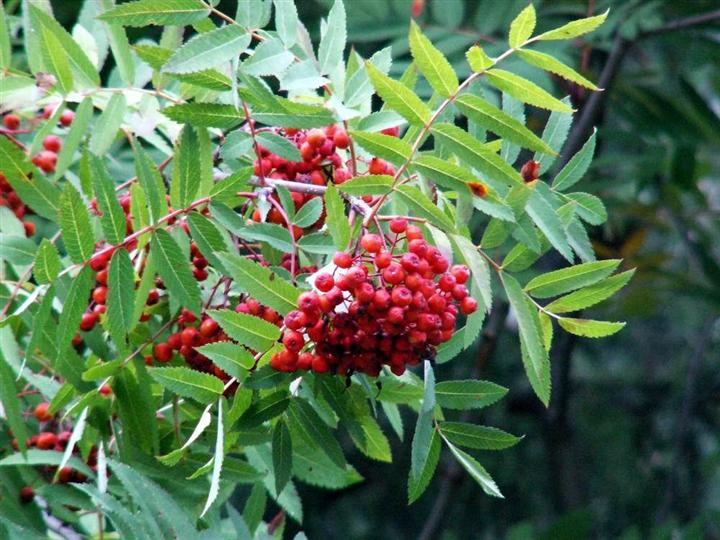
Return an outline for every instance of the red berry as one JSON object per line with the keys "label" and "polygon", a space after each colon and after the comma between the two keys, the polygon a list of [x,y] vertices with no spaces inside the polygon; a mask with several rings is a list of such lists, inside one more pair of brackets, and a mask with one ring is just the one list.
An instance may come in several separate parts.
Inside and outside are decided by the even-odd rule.
{"label": "red berry", "polygon": [[107,384],[103,384],[99,389],[99,393],[104,396],[109,396],[112,392],[112,391],[111,387]]}
{"label": "red berry", "polygon": [[382,240],[380,236],[376,234],[369,233],[362,236],[360,242],[363,249],[368,252],[372,253],[376,253],[380,251],[382,247]]}
{"label": "red berry", "polygon": [[71,125],[74,119],[75,115],[74,111],[70,110],[65,110],[61,115],[60,120],[59,120],[61,125],[65,127],[67,127]]}
{"label": "red berry", "polygon": [[3,123],[7,129],[14,130],[18,129],[21,121],[19,116],[11,113],[5,115],[3,119]]}
{"label": "red berry", "polygon": [[104,286],[99,286],[94,289],[92,293],[92,297],[94,302],[98,304],[106,304],[108,289]]}
{"label": "red berry", "polygon": [[326,373],[330,370],[329,365],[325,358],[321,356],[317,355],[313,357],[312,366],[312,370],[316,373]]}
{"label": "red berry", "polygon": [[106,268],[111,257],[111,252],[106,252],[95,255],[91,258],[89,264],[92,270],[98,272]]}
{"label": "red berry", "polygon": [[404,218],[395,218],[391,220],[389,227],[391,231],[397,234],[400,234],[406,231],[408,225],[408,221]]}
{"label": "red berry", "polygon": [[51,173],[55,171],[55,167],[57,162],[57,153],[43,150],[31,159],[32,163],[46,173]]}
{"label": "red berry", "polygon": [[337,252],[333,257],[334,264],[340,268],[348,268],[351,266],[353,258],[349,253],[345,252]]}
{"label": "red berry", "polygon": [[412,299],[412,294],[410,290],[406,287],[401,286],[399,287],[395,287],[392,292],[391,295],[393,303],[397,306],[403,307],[407,306],[411,303]]}
{"label": "red berry", "polygon": [[396,285],[400,283],[404,280],[406,273],[404,269],[397,263],[393,263],[385,269],[384,268],[383,275],[383,279],[387,282],[391,284]]}
{"label": "red berry", "polygon": [[463,285],[456,285],[452,290],[452,296],[456,301],[461,301],[469,295],[467,288]]}
{"label": "red berry", "polygon": [[91,313],[84,313],[81,318],[80,327],[81,330],[86,332],[92,330],[97,322],[98,317],[95,313],[89,312]]}
{"label": "red berry", "polygon": [[304,344],[304,340],[303,336],[300,332],[293,330],[286,330],[283,335],[282,341],[286,348],[290,351],[295,352],[299,352],[302,348]]}
{"label": "red berry", "polygon": [[318,295],[313,292],[304,292],[299,296],[298,301],[298,306],[300,310],[306,313],[313,312],[317,310],[319,306]]}
{"label": "red berry", "polygon": [[390,265],[392,261],[392,256],[390,252],[386,251],[381,251],[376,254],[374,258],[375,266],[379,269],[383,269]]}
{"label": "red berry", "polygon": [[39,434],[37,441],[37,448],[43,450],[48,450],[54,448],[57,442],[57,437],[54,433],[50,432],[44,432]]}
{"label": "red berry", "polygon": [[24,504],[27,504],[33,501],[34,497],[34,492],[33,488],[29,486],[24,486],[20,491],[19,497],[21,502]]}
{"label": "red berry", "polygon": [[450,272],[453,276],[458,284],[462,284],[466,283],[469,278],[470,274],[469,269],[464,265],[454,265],[450,270]]}
{"label": "red berry", "polygon": [[29,221],[24,221],[23,224],[24,229],[26,237],[30,237],[34,235],[36,231],[36,227],[34,223]]}
{"label": "red berry", "polygon": [[286,327],[292,330],[298,330],[306,325],[307,321],[307,317],[304,312],[296,310],[292,310],[286,315],[284,319],[284,323]]}
{"label": "red berry", "polygon": [[534,160],[528,160],[523,166],[520,173],[524,181],[527,183],[537,180],[540,174],[540,163]]}
{"label": "red berry", "polygon": [[44,138],[43,143],[43,147],[48,151],[56,153],[60,152],[62,146],[62,142],[60,138],[56,135],[49,135]]}
{"label": "red berry", "polygon": [[193,327],[189,327],[184,329],[181,333],[181,340],[182,344],[189,347],[193,347],[199,344],[201,337],[197,329]]}
{"label": "red berry", "polygon": [[349,145],[350,141],[347,132],[343,129],[337,129],[333,137],[333,142],[336,147],[342,149],[346,149]]}
{"label": "red berry", "polygon": [[208,273],[206,269],[196,268],[193,271],[193,275],[196,280],[199,281],[203,281],[208,277]]}
{"label": "red berry", "polygon": [[406,231],[406,237],[408,241],[416,239],[422,239],[424,235],[423,234],[422,230],[418,227],[414,225],[408,225]]}
{"label": "red berry", "polygon": [[383,159],[375,157],[371,161],[369,165],[368,170],[371,175],[377,175],[384,174],[386,170],[387,163]]}
{"label": "red berry", "polygon": [[174,350],[178,350],[181,348],[182,344],[181,334],[179,333],[173,333],[168,337],[167,344]]}
{"label": "red berry", "polygon": [[473,298],[469,296],[465,296],[460,303],[460,309],[464,315],[468,315],[476,311],[478,306],[477,301]]}
{"label": "red berry", "polygon": [[34,414],[38,421],[44,422],[48,421],[52,419],[53,415],[48,413],[49,405],[51,405],[47,402],[41,402],[36,406],[34,410]]}
{"label": "red berry", "polygon": [[324,131],[320,129],[312,129],[307,133],[306,142],[316,148],[320,146],[324,143],[326,139],[326,135]]}
{"label": "red berry", "polygon": [[327,292],[332,289],[335,283],[333,277],[329,274],[325,273],[321,273],[316,276],[315,281],[315,287],[319,290],[323,292]]}
{"label": "red berry", "polygon": [[163,342],[155,345],[153,352],[154,356],[157,361],[162,363],[167,362],[171,360],[173,355],[173,351],[168,343]]}
{"label": "red berry", "polygon": [[312,368],[312,364],[314,357],[313,353],[308,352],[304,352],[299,355],[297,364],[297,368],[303,370],[308,370]]}
{"label": "red berry", "polygon": [[454,276],[446,273],[441,276],[438,282],[438,285],[441,290],[445,292],[450,292],[456,284],[456,280]]}
{"label": "red berry", "polygon": [[206,318],[200,325],[199,330],[200,334],[204,337],[209,338],[215,335],[219,329],[218,323],[214,320],[210,318]]}

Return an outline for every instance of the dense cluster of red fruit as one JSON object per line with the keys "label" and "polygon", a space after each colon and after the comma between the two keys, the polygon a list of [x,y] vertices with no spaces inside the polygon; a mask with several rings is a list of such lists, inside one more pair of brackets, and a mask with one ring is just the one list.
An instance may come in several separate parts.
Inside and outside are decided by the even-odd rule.
{"label": "dense cluster of red fruit", "polygon": [[[434,356],[435,347],[452,338],[458,314],[469,315],[477,309],[477,301],[469,296],[465,283],[469,278],[469,269],[462,265],[449,266],[447,258],[435,247],[426,243],[421,229],[398,217],[390,223],[389,248],[385,247],[386,239],[377,234],[365,234],[361,239],[355,256],[345,252],[336,253],[332,260],[336,268],[330,273],[323,272],[315,275],[314,285],[318,292],[306,292],[299,296],[298,309],[287,314],[284,321],[285,329],[282,340],[285,349],[273,356],[270,366],[279,371],[311,370],[320,373],[331,371],[344,376],[355,371],[377,376],[385,364],[396,374],[402,374],[408,366]],[[400,253],[400,245],[405,245],[407,251]]]}
{"label": "dense cluster of red fruit", "polygon": [[[42,431],[26,440],[26,447],[48,451],[65,452],[73,433],[66,429],[62,429],[56,420],[55,416],[49,413],[49,402],[41,402],[33,409],[33,414],[40,424]],[[51,466],[43,466],[41,472],[49,482],[57,474],[58,483],[84,482],[88,479],[85,474],[68,466],[64,467],[58,471],[57,467]],[[22,503],[30,503],[34,497],[34,489],[30,486],[26,486],[21,489],[19,496]],[[93,471],[97,471],[97,448],[93,447],[87,455],[86,463]],[[13,439],[12,446],[14,450],[18,450],[17,440]],[[76,446],[72,452],[79,455],[79,450]]]}

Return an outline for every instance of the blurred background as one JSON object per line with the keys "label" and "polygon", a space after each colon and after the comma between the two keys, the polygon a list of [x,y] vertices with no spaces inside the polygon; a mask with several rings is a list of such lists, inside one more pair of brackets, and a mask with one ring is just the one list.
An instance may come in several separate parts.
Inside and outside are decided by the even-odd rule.
{"label": "blurred background", "polygon": [[[480,376],[511,388],[507,398],[474,419],[526,437],[519,445],[500,453],[486,452],[479,458],[505,492],[506,500],[491,499],[443,456],[431,488],[410,508],[406,503],[406,481],[410,455],[409,432],[404,443],[393,436],[393,464],[378,464],[356,455],[350,458],[366,481],[339,493],[301,485],[306,517],[304,528],[309,538],[395,539],[544,538],[720,538],[720,369],[720,2],[716,0],[536,0],[539,32],[611,7],[607,23],[586,39],[544,47],[606,90],[596,95],[518,64],[507,65],[558,95],[571,95],[577,119],[562,154],[566,159],[579,149],[595,125],[600,139],[594,164],[579,187],[601,196],[608,206],[609,222],[593,231],[592,238],[600,257],[624,257],[624,268],[638,268],[633,280],[619,297],[588,313],[592,318],[628,321],[624,331],[598,343],[561,333],[553,346],[553,399],[547,411],[533,395],[523,374],[515,326],[504,305],[497,304],[481,340],[461,357],[437,370],[440,379]],[[528,0],[346,0],[350,43],[365,57],[386,46],[392,46],[393,74],[399,75],[409,63],[407,32],[413,4],[424,31],[452,61],[460,76],[469,73],[463,53],[477,41],[493,56],[506,48],[506,28]],[[301,19],[315,37],[332,0],[296,0]],[[57,16],[69,29],[77,18],[81,1],[51,0]],[[547,114],[531,108],[528,112],[530,126],[540,132]],[[154,36],[152,28],[130,30],[130,40]],[[234,14],[235,0],[220,0],[220,9]],[[540,261],[547,271],[562,262],[546,257]],[[406,429],[415,421],[408,415]]]}

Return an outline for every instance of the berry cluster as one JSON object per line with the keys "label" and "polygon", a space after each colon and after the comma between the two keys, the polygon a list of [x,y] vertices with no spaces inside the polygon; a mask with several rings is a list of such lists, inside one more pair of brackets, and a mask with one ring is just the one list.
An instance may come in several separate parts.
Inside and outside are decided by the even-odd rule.
{"label": "berry cluster", "polygon": [[[284,349],[273,356],[270,366],[279,371],[311,370],[318,373],[331,371],[337,374],[346,375],[356,371],[377,377],[384,365],[388,365],[395,374],[403,374],[407,365],[415,365],[424,359],[433,357],[437,345],[447,341],[452,337],[458,314],[469,315],[477,309],[477,301],[470,296],[465,285],[471,274],[465,265],[450,266],[448,260],[437,248],[427,243],[421,229],[398,217],[390,222],[390,233],[386,238],[378,234],[364,234],[354,255],[343,251],[333,256],[334,271],[315,274],[314,281],[315,291],[302,293],[298,301],[298,309],[287,314],[284,321],[285,329],[282,340]],[[406,251],[400,252],[400,245],[405,246]]]}
{"label": "berry cluster", "polygon": [[9,183],[4,174],[0,171],[0,206],[8,206],[17,218],[22,221],[26,236],[30,237],[35,234],[36,226],[32,221],[24,220],[25,216],[33,212],[25,205]]}

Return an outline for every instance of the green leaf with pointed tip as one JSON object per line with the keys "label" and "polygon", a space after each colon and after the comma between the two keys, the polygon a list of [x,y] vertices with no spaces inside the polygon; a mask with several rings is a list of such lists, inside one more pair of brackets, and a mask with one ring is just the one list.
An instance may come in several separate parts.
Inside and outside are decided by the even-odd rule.
{"label": "green leaf with pointed tip", "polygon": [[603,223],[607,220],[607,211],[601,199],[593,195],[587,193],[578,192],[566,195],[575,203],[575,210],[578,216],[583,220],[592,225],[599,225]]}
{"label": "green leaf with pointed tip", "polygon": [[481,487],[486,494],[504,499],[502,494],[494,481],[487,471],[473,457],[456,447],[445,438],[445,441],[458,462],[471,476]]}
{"label": "green leaf with pointed tip", "polygon": [[624,322],[612,322],[583,319],[569,318],[559,318],[558,323],[563,329],[572,334],[584,337],[597,338],[605,337],[614,334],[623,328],[627,324]]}
{"label": "green leaf with pointed tip", "polygon": [[412,19],[409,37],[409,43],[412,56],[420,71],[435,91],[444,97],[448,97],[456,93],[459,85],[457,76],[449,62],[445,57],[431,42],[422,32],[417,24]]}
{"label": "green leaf with pointed tip", "polygon": [[193,240],[195,240],[202,255],[219,269],[222,269],[222,262],[217,258],[216,253],[228,251],[229,247],[220,230],[212,219],[207,218],[198,212],[194,211],[189,214],[187,220]]}
{"label": "green leaf with pointed tip", "polygon": [[206,18],[209,14],[209,7],[202,0],[136,0],[138,1],[124,3],[100,15],[99,19],[111,24],[120,24],[126,26],[169,25],[182,26],[192,24]]}
{"label": "green leaf with pointed tip", "polygon": [[61,261],[57,249],[47,238],[43,238],[38,248],[33,269],[35,279],[40,283],[45,284],[53,282],[59,273],[61,266]]}
{"label": "green leaf with pointed tip", "polygon": [[569,113],[574,112],[571,107],[556,98],[532,82],[519,76],[507,71],[495,68],[486,72],[486,76],[489,82],[498,89],[525,103],[548,110]]}
{"label": "green leaf with pointed tip", "polygon": [[293,0],[273,0],[275,7],[275,26],[279,36],[287,48],[291,47],[297,42],[298,36],[298,16],[297,9]]}
{"label": "green leaf with pointed tip", "polygon": [[92,286],[94,282],[94,274],[89,266],[84,266],[75,278],[65,299],[58,323],[57,338],[57,360],[61,358],[70,346],[73,338],[78,332],[79,327],[82,316],[88,305],[88,300]]}
{"label": "green leaf with pointed tip", "polygon": [[446,381],[437,383],[435,389],[436,397],[439,405],[444,408],[464,410],[483,408],[496,402],[507,393],[508,389],[489,381],[475,380],[457,380],[455,381]]}
{"label": "green leaf with pointed tip", "polygon": [[[546,142],[555,152],[559,153],[568,135],[574,116],[555,111],[550,114],[542,135],[542,140]],[[556,159],[556,155],[537,153],[532,158],[540,163],[540,174],[546,172]],[[561,101],[569,105],[571,100],[567,97]]]}
{"label": "green leaf with pointed tip", "polygon": [[259,132],[256,136],[257,142],[263,147],[275,154],[289,161],[298,162],[302,161],[301,155],[297,147],[286,138],[271,132]]}
{"label": "green leaf with pointed tip", "polygon": [[97,156],[101,156],[107,153],[114,141],[121,126],[127,107],[126,99],[122,93],[115,93],[110,99],[105,109],[96,122],[88,147],[91,152]]}
{"label": "green leaf with pointed tip", "polygon": [[330,110],[321,106],[293,102],[279,97],[274,97],[272,103],[255,106],[253,109],[253,118],[259,122],[272,126],[284,127],[304,129],[324,127],[335,122],[335,118]]}
{"label": "green leaf with pointed tip", "polygon": [[162,109],[161,112],[170,119],[180,123],[190,124],[196,127],[229,129],[241,123],[245,118],[241,111],[230,105],[211,103],[200,103],[195,102],[175,105]]}
{"label": "green leaf with pointed tip", "polygon": [[146,152],[138,145],[134,145],[135,160],[135,170],[139,183],[147,197],[152,223],[156,223],[159,219],[168,213],[168,206],[166,198],[166,189],[159,171],[157,167]]}
{"label": "green leaf with pointed tip", "polygon": [[231,376],[239,380],[242,380],[255,363],[253,355],[243,346],[228,342],[221,342],[208,343],[200,347],[196,347],[196,350],[209,358],[224,371]]}
{"label": "green leaf with pointed tip", "polygon": [[12,50],[7,16],[2,2],[0,4],[0,68],[10,68],[12,61]]}
{"label": "green leaf with pointed tip", "polygon": [[496,428],[478,425],[462,422],[444,422],[440,424],[440,430],[447,439],[454,444],[469,448],[488,450],[499,450],[511,447],[518,443],[522,439]]}
{"label": "green leaf with pointed tip", "polygon": [[283,413],[288,407],[291,401],[286,390],[279,390],[263,397],[252,404],[248,410],[244,413],[238,421],[238,427],[247,428],[258,426],[264,422],[272,419]]}
{"label": "green leaf with pointed tip", "polygon": [[543,274],[534,278],[526,285],[525,290],[537,298],[545,298],[558,295],[593,284],[608,276],[617,268],[622,260],[616,259],[584,263]]}
{"label": "green leaf with pointed tip", "polygon": [[151,377],[171,392],[180,396],[193,399],[202,403],[209,403],[223,393],[223,384],[221,380],[214,376],[185,367],[163,367],[161,368],[147,368]]}
{"label": "green leaf with pointed tip", "polygon": [[573,292],[554,301],[544,308],[553,313],[564,313],[584,309],[592,306],[609,298],[619,290],[624,287],[636,271],[632,269],[604,279],[594,284]]}
{"label": "green leaf with pointed tip", "polygon": [[436,431],[432,429],[428,454],[423,467],[415,475],[411,474],[408,481],[408,504],[412,504],[415,501],[425,492],[431,481],[438,464],[441,451],[441,446],[440,437]]}
{"label": "green leaf with pointed tip", "polygon": [[471,94],[465,94],[456,99],[456,104],[461,112],[478,124],[498,135],[525,148],[543,153],[556,154],[554,150],[520,122],[506,113],[479,97]]}
{"label": "green leaf with pointed tip", "polygon": [[199,143],[197,132],[191,126],[185,125],[176,141],[175,150],[175,156],[170,193],[171,203],[175,209],[187,207],[193,200],[197,193],[200,186],[200,165],[198,157]]}
{"label": "green leaf with pointed tip", "polygon": [[555,177],[552,184],[552,188],[562,191],[569,188],[578,182],[584,175],[591,164],[595,149],[596,131],[595,131],[583,146],[567,163],[563,168]]}
{"label": "green leaf with pointed tip", "polygon": [[461,235],[452,235],[451,240],[456,246],[462,260],[468,267],[471,271],[472,280],[476,284],[482,295],[482,302],[487,311],[491,311],[492,301],[492,291],[488,264],[471,240]]}
{"label": "green leaf with pointed tip", "polygon": [[368,175],[354,177],[336,186],[338,190],[349,195],[361,196],[366,195],[382,195],[390,192],[393,184],[393,177],[388,175]]}
{"label": "green leaf with pointed tip", "polygon": [[564,228],[554,208],[535,190],[531,195],[525,208],[528,215],[557,251],[569,262],[573,263],[573,255],[566,237]]}
{"label": "green leaf with pointed tip", "polygon": [[594,30],[604,22],[610,10],[608,10],[600,15],[572,21],[558,28],[549,31],[542,34],[537,37],[538,40],[564,40],[571,39],[590,32]]}
{"label": "green leaf with pointed tip", "polygon": [[54,178],[56,181],[60,179],[72,164],[74,156],[79,147],[82,140],[88,133],[88,127],[93,115],[93,106],[91,97],[85,97],[76,110],[74,119],[68,135],[64,138],[61,151],[59,153]]}
{"label": "green leaf with pointed tip", "polygon": [[509,37],[508,41],[511,48],[519,48],[531,37],[536,25],[536,14],[534,5],[530,4],[520,12],[512,22],[510,26]]}
{"label": "green leaf with pointed tip", "polygon": [[466,56],[468,62],[472,70],[477,73],[483,72],[494,65],[494,60],[488,56],[482,48],[478,45],[475,45],[467,51]]}
{"label": "green leaf with pointed tip", "polygon": [[537,51],[529,50],[521,50],[517,53],[523,60],[532,65],[549,72],[587,88],[596,91],[600,89],[593,83],[568,66],[551,56]]}
{"label": "green leaf with pointed tip", "polygon": [[272,455],[273,471],[275,479],[275,488],[277,493],[281,493],[283,489],[290,479],[292,474],[292,443],[289,429],[281,418],[277,423],[273,431],[272,442]]}
{"label": "green leaf with pointed tip", "polygon": [[451,151],[457,155],[460,159],[489,177],[510,185],[518,185],[522,183],[519,173],[498,155],[462,129],[451,124],[441,123],[432,127],[431,132]]}
{"label": "green leaf with pointed tip", "polygon": [[169,292],[176,297],[180,305],[190,310],[198,315],[200,311],[201,295],[197,280],[195,280],[190,269],[190,262],[176,242],[165,230],[159,229],[153,234],[150,245],[156,267],[158,272]]}
{"label": "green leaf with pointed tip", "polygon": [[321,74],[331,74],[342,61],[347,38],[347,25],[345,8],[342,0],[336,0],[328,15],[325,33],[322,37],[318,50],[318,58]]}
{"label": "green leaf with pointed tip", "polygon": [[411,90],[403,84],[390,78],[390,77],[384,74],[372,64],[368,62],[365,65],[371,81],[377,93],[383,100],[388,107],[394,110],[407,120],[411,125],[422,126],[426,125],[430,118],[432,113],[426,104]]}
{"label": "green leaf with pointed tip", "polygon": [[318,220],[322,214],[323,208],[322,199],[320,196],[306,201],[301,208],[297,212],[293,220],[292,220],[295,226],[304,228],[314,225]]}
{"label": "green leaf with pointed tip", "polygon": [[523,359],[528,378],[535,392],[544,404],[548,405],[550,397],[550,365],[547,350],[544,348],[537,311],[525,294],[516,279],[507,273],[501,273],[501,279],[510,303],[516,315],[519,329],[521,345],[523,349]]}
{"label": "green leaf with pointed tip", "polygon": [[134,323],[132,316],[134,307],[135,285],[135,279],[133,267],[128,252],[124,249],[119,249],[114,253],[110,263],[107,286],[108,290],[107,303],[107,322],[111,337],[118,347],[123,347],[127,334],[133,329]]}
{"label": "green leaf with pointed tip", "polygon": [[315,410],[308,402],[302,399],[293,399],[287,411],[288,421],[293,432],[307,445],[315,451],[325,453],[336,466],[343,468],[347,465],[343,454],[342,449],[328,427]]}
{"label": "green leaf with pointed tip", "polygon": [[[28,435],[25,418],[23,417],[22,410],[23,406],[18,395],[19,389],[16,384],[16,377],[12,369],[3,356],[2,350],[0,350],[0,401],[3,405],[4,413],[4,418],[12,432],[24,456],[27,447],[26,442]],[[0,12],[0,16],[4,14]]]}
{"label": "green leaf with pointed tip", "polygon": [[228,336],[237,341],[241,344],[259,352],[263,352],[269,349],[280,337],[280,331],[277,326],[258,317],[243,313],[238,313],[232,310],[212,310],[208,312],[213,319],[218,322]]}
{"label": "green leaf with pointed tip", "polygon": [[177,74],[183,74],[205,70],[226,62],[238,57],[250,43],[251,37],[243,28],[233,24],[198,34],[174,52],[170,58],[163,64],[162,71],[166,73]]}
{"label": "green leaf with pointed tip", "polygon": [[259,44],[255,49],[254,53],[242,63],[240,69],[243,73],[256,76],[275,76],[279,77],[292,64],[294,57],[292,53],[286,49],[282,42],[278,39],[270,39]]}
{"label": "green leaf with pointed tip", "polygon": [[389,161],[394,164],[399,166],[410,159],[412,155],[412,149],[410,144],[399,138],[379,133],[371,133],[356,131],[351,131],[351,135],[354,141],[359,144],[368,152],[374,156],[380,157]]}
{"label": "green leaf with pointed tip", "polygon": [[408,185],[400,185],[395,190],[395,196],[404,202],[407,206],[415,211],[416,215],[428,220],[432,224],[442,229],[440,230],[451,232],[456,230],[453,220],[416,187]]}
{"label": "green leaf with pointed tip", "polygon": [[237,235],[246,240],[266,242],[272,247],[280,251],[289,253],[294,250],[293,239],[283,221],[283,225],[271,223],[254,223],[236,230]]}
{"label": "green leaf with pointed tip", "polygon": [[70,183],[66,183],[59,202],[59,223],[62,234],[63,243],[73,263],[79,264],[89,260],[93,253],[95,243],[92,233],[89,213],[79,193]]}
{"label": "green leaf with pointed tip", "polygon": [[36,252],[36,246],[34,242],[28,238],[24,236],[15,235],[0,233],[0,260],[6,261],[18,265],[28,265],[32,263],[35,258]]}
{"label": "green leaf with pointed tip", "polygon": [[335,245],[338,250],[342,250],[346,249],[349,242],[351,233],[350,228],[345,212],[345,204],[334,184],[329,184],[325,194],[325,201],[327,217],[326,222],[327,227],[333,239]]}
{"label": "green leaf with pointed tip", "polygon": [[444,160],[434,156],[426,154],[422,154],[413,161],[411,167],[422,174],[430,180],[450,189],[461,192],[467,190],[467,183],[472,182],[479,182],[479,179],[470,171],[452,162]]}
{"label": "green leaf with pointed tip", "polygon": [[74,81],[69,59],[58,38],[46,25],[40,24],[36,24],[37,34],[44,63],[49,72],[56,77],[56,86],[61,94],[68,94],[73,88]]}
{"label": "green leaf with pointed tip", "polygon": [[126,233],[127,226],[125,214],[117,198],[114,181],[110,178],[102,158],[90,155],[89,158],[90,170],[92,178],[94,192],[100,214],[100,222],[108,243],[115,245],[122,243]]}

